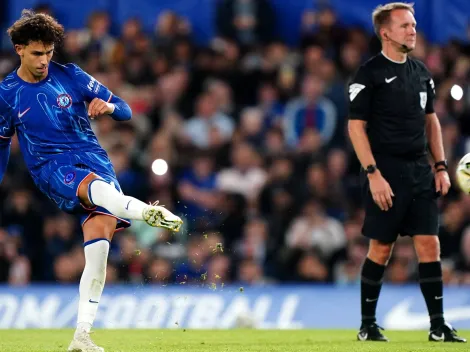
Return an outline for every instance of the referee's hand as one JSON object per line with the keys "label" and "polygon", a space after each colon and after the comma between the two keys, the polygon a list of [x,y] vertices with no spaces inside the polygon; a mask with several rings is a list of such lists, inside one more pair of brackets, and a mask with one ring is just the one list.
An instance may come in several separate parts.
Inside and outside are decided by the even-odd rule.
{"label": "referee's hand", "polygon": [[387,211],[393,206],[393,202],[392,197],[395,196],[389,184],[381,174],[379,170],[370,175],[369,176],[369,180],[370,190],[373,197],[374,201],[379,207],[383,211]]}
{"label": "referee's hand", "polygon": [[440,169],[435,171],[435,180],[436,192],[441,196],[445,196],[448,192],[450,188],[451,184],[449,176],[447,171],[443,169]]}

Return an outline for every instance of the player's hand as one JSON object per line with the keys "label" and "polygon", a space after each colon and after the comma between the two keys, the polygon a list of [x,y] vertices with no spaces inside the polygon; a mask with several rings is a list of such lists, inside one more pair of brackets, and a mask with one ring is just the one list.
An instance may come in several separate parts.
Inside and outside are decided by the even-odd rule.
{"label": "player's hand", "polygon": [[92,120],[96,117],[114,112],[114,104],[105,102],[104,100],[98,98],[94,98],[90,103],[88,107],[88,115]]}
{"label": "player's hand", "polygon": [[445,196],[448,192],[450,188],[451,184],[449,176],[447,172],[448,171],[441,171],[435,173],[435,182],[436,192],[438,192],[441,196]]}
{"label": "player's hand", "polygon": [[388,211],[393,205],[392,197],[394,197],[394,194],[389,184],[381,174],[379,170],[376,170],[373,174],[369,175],[369,184],[371,193],[373,197],[375,203],[379,206],[382,211]]}

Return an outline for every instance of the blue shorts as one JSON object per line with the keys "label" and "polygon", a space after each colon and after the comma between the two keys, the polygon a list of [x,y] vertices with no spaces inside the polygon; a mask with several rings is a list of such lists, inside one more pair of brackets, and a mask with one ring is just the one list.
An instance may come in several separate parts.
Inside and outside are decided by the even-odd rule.
{"label": "blue shorts", "polygon": [[110,184],[114,184],[115,188],[120,192],[122,192],[113,170],[108,170],[104,167],[100,170],[95,170],[88,166],[83,164],[70,165],[62,164],[53,161],[44,166],[41,172],[41,177],[35,181],[40,190],[62,210],[70,214],[76,215],[80,218],[80,222],[82,226],[92,217],[99,214],[115,217],[118,221],[116,227],[116,231],[129,227],[131,224],[129,220],[117,217],[104,208],[99,206],[88,208],[81,202],[78,196],[78,191],[81,184],[86,177],[93,173],[100,177]]}

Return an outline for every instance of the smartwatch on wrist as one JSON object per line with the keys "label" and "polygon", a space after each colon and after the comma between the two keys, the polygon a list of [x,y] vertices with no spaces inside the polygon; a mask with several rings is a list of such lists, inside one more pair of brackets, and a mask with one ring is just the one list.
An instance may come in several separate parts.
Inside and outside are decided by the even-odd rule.
{"label": "smartwatch on wrist", "polygon": [[437,169],[439,168],[437,167],[442,167],[446,170],[448,170],[448,164],[447,160],[441,160],[443,161],[439,161],[434,164],[434,168]]}
{"label": "smartwatch on wrist", "polygon": [[376,169],[377,171],[377,167],[378,166],[370,164],[372,165],[368,165],[365,170],[367,175],[375,173]]}

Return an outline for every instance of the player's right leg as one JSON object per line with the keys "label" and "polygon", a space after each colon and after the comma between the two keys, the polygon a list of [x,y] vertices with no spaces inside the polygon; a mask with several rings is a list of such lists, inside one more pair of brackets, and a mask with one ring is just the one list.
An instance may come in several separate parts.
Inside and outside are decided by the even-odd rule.
{"label": "player's right leg", "polygon": [[173,214],[163,206],[157,206],[158,202],[149,205],[135,198],[123,194],[118,191],[115,186],[110,184],[95,174],[91,174],[79,184],[78,195],[83,204],[89,207],[96,206],[100,206],[104,208],[114,215],[121,218],[135,220],[141,220],[145,221],[150,225],[156,227],[162,227],[174,231],[179,231],[183,221],[177,216]]}
{"label": "player's right leg", "polygon": [[72,341],[69,346],[68,351],[79,352],[104,352],[104,349],[96,345],[90,338],[90,330],[94,322],[105,283],[107,262],[110,243],[117,226],[117,219],[108,215],[97,214],[90,218],[83,224],[85,263],[85,267],[80,281],[79,292],[79,305],[77,319],[77,327]]}

